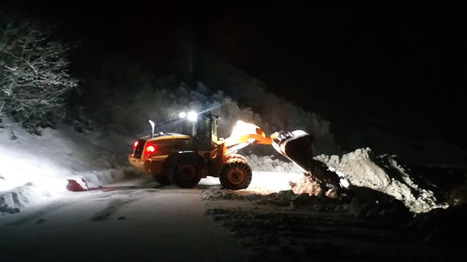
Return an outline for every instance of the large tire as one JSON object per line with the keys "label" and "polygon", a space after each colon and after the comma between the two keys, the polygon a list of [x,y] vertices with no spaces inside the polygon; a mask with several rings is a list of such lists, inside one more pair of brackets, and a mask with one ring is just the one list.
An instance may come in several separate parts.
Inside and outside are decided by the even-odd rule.
{"label": "large tire", "polygon": [[247,163],[247,159],[242,155],[237,154],[234,154],[230,155],[227,161],[228,162],[230,161],[231,162],[235,160],[236,161],[241,161],[245,163]]}
{"label": "large tire", "polygon": [[157,182],[162,185],[167,185],[171,184],[171,182],[169,178],[166,174],[160,174],[160,172],[158,172],[156,166],[155,168],[156,163],[147,161],[145,163],[145,170],[153,176],[153,177],[156,181]]}
{"label": "large tire", "polygon": [[198,184],[200,180],[202,175],[200,162],[192,155],[187,155],[181,154],[176,157],[173,161],[169,169],[169,177],[171,182],[181,188],[192,188]]}
{"label": "large tire", "polygon": [[242,189],[246,189],[250,184],[252,179],[252,171],[246,160],[243,156],[239,155],[232,155],[226,162],[221,169],[219,174],[219,178],[222,186],[227,189],[238,190]]}
{"label": "large tire", "polygon": [[153,175],[154,178],[156,182],[157,182],[162,185],[170,185],[171,183],[170,178],[168,176],[162,175]]}

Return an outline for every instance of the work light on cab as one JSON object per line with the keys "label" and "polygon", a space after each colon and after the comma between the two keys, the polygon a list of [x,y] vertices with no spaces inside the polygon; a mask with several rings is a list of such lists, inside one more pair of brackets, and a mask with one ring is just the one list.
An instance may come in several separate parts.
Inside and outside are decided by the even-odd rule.
{"label": "work light on cab", "polygon": [[195,111],[191,111],[189,112],[188,112],[187,116],[186,116],[189,121],[193,122],[197,122],[198,115]]}
{"label": "work light on cab", "polygon": [[188,113],[184,112],[180,112],[179,114],[179,118],[184,119],[186,118],[188,121],[193,122],[197,122],[198,117],[198,113],[194,111],[189,111]]}

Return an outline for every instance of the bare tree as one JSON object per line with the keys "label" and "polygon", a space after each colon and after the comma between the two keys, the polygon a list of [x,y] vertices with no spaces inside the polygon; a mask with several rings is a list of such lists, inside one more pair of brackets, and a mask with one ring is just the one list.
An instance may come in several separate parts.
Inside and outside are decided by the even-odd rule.
{"label": "bare tree", "polygon": [[40,127],[54,127],[56,123],[64,117],[66,103],[72,89],[77,86],[77,80],[69,75],[69,63],[67,56],[69,48],[60,42],[53,39],[52,29],[41,26],[38,22],[23,19],[4,13],[0,12],[0,116],[5,115],[22,124],[29,132],[39,134]]}

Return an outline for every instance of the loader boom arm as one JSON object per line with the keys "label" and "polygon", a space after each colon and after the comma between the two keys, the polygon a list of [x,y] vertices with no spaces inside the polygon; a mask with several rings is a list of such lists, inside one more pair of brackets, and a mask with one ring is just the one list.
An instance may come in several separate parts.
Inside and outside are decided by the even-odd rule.
{"label": "loader boom arm", "polygon": [[232,130],[231,136],[227,138],[223,141],[227,155],[235,152],[253,143],[256,144],[272,145],[274,149],[291,161],[296,163],[306,172],[310,172],[311,169],[309,159],[312,159],[312,145],[313,141],[311,135],[301,130],[290,132],[281,131],[275,132],[269,136],[266,136],[265,132],[259,127],[253,124],[240,121],[238,121]]}
{"label": "loader boom arm", "polygon": [[305,131],[297,130],[289,132],[287,131],[281,131],[275,132],[269,136],[266,136],[263,130],[254,124],[238,121],[234,128],[233,128],[231,136],[224,140],[224,155],[227,155],[235,153],[239,150],[253,143],[258,144],[272,145],[274,149],[285,157],[299,166],[303,172],[310,174],[323,183],[329,183],[339,186],[339,179],[335,173],[329,171],[325,164],[313,159],[313,137]]}

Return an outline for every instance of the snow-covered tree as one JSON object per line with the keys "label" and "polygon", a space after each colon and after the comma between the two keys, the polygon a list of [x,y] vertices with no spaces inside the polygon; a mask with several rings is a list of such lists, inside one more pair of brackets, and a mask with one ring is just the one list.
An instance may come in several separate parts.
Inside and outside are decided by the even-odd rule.
{"label": "snow-covered tree", "polygon": [[40,127],[54,127],[56,123],[64,117],[66,103],[72,89],[77,86],[77,80],[69,74],[69,67],[70,63],[67,59],[69,47],[53,39],[53,29],[42,26],[39,22],[0,12],[0,116],[5,115],[22,124],[29,132],[39,134]]}

